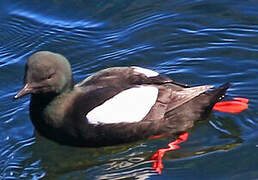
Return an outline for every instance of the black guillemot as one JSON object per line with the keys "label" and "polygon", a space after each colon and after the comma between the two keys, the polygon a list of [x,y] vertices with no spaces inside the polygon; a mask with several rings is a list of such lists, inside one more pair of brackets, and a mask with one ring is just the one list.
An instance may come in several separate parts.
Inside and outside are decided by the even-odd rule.
{"label": "black guillemot", "polygon": [[204,120],[211,111],[214,105],[223,98],[230,84],[225,84],[220,87],[213,89],[213,86],[207,85],[192,87],[177,82],[152,70],[134,66],[130,67],[115,67],[102,70],[87,78],[74,86],[71,66],[67,59],[63,56],[59,54],[46,51],[40,51],[30,56],[27,61],[24,80],[24,88],[13,98],[17,99],[27,94],[31,94],[30,109],[30,116],[33,124],[38,132],[42,135],[61,144],[75,146],[97,147],[99,146],[112,145],[131,142],[157,135],[166,134],[177,135],[193,127],[194,123],[200,120]]}

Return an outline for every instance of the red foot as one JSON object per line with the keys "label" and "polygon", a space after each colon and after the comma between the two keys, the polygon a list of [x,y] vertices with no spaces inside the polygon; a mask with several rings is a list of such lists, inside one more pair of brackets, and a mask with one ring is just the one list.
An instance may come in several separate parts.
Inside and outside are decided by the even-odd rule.
{"label": "red foot", "polygon": [[233,98],[233,100],[231,101],[225,101],[219,102],[214,105],[213,110],[219,111],[222,112],[226,112],[235,114],[239,113],[248,108],[248,104],[246,104],[250,101],[248,100],[250,99],[244,98],[236,97],[238,98]]}
{"label": "red foot", "polygon": [[172,142],[171,141],[168,145],[168,148],[163,148],[158,150],[151,158],[151,159],[155,161],[153,161],[153,166],[154,170],[160,174],[162,173],[162,168],[164,167],[162,162],[162,158],[166,152],[171,151],[177,149],[178,149],[181,147],[177,144],[179,144],[186,141],[188,138],[189,134],[187,132],[183,132],[185,133],[180,134],[176,140]]}

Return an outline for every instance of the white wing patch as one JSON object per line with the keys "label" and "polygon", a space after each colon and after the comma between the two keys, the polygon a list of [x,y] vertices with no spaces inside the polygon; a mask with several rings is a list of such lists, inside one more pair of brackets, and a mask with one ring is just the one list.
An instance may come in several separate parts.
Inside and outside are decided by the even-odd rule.
{"label": "white wing patch", "polygon": [[140,87],[131,88],[123,91],[105,102],[101,105],[95,108],[89,112],[86,116],[90,124],[99,124],[120,123],[124,122],[129,123],[138,122],[144,119],[144,118],[148,113],[157,100],[158,94],[158,88],[151,86],[138,86]]}
{"label": "white wing patch", "polygon": [[159,73],[155,72],[155,71],[144,68],[133,66],[132,69],[133,67],[134,71],[141,73],[147,76],[148,77],[154,77],[159,75]]}

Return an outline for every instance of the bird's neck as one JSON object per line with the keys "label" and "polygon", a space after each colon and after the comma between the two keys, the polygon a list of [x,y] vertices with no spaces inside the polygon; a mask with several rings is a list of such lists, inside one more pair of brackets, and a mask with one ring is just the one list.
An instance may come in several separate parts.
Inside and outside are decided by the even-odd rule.
{"label": "bird's neck", "polygon": [[53,93],[49,93],[45,94],[35,94],[31,95],[31,107],[32,105],[35,106],[40,107],[40,109],[43,109],[55,99],[59,94]]}
{"label": "bird's neck", "polygon": [[31,96],[30,109],[30,115],[32,122],[35,126],[35,127],[40,126],[49,126],[57,128],[61,126],[62,126],[63,121],[61,112],[60,112],[62,109],[54,107],[62,103],[58,101],[62,98],[59,97],[66,93],[67,92],[62,92],[64,93],[56,94],[57,93],[45,94],[33,95]]}

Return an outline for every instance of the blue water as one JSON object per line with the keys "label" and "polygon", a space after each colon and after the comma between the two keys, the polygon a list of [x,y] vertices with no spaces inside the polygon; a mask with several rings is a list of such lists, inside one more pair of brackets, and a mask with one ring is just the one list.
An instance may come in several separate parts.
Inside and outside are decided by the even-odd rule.
{"label": "blue water", "polygon": [[[176,180],[187,179],[241,180],[258,178],[258,115],[257,111],[258,97],[257,89],[258,85],[258,3],[250,0],[242,1],[229,1],[225,0],[211,1],[196,0],[192,1],[183,0],[167,1],[133,1],[129,0],[91,1],[70,0],[66,1],[28,1],[14,1],[0,1],[0,144],[0,179],[56,179],[60,180],[97,179],[172,179]],[[74,148],[59,145],[34,134],[34,129],[29,119],[28,107],[29,103],[29,97],[15,101],[11,99],[22,86],[24,69],[26,58],[31,54],[40,50],[47,50],[63,54],[69,59],[77,83],[96,71],[107,67],[135,65],[152,69],[164,74],[180,82],[187,83],[193,85],[208,84],[217,86],[225,82],[232,82],[233,86],[228,92],[228,98],[235,97],[245,97],[250,99],[249,109],[237,115],[215,112],[209,117],[208,121],[199,123],[189,131],[190,137],[186,143],[182,144],[181,149],[167,153],[164,157],[164,167],[163,172],[160,176],[152,170],[151,155],[159,148],[164,147],[172,139],[168,138],[136,142],[131,144],[101,148]]]}

